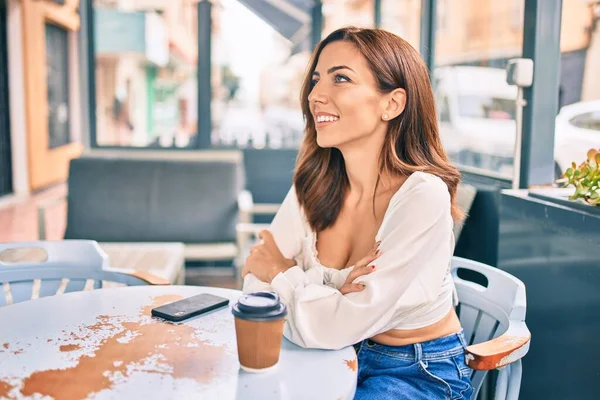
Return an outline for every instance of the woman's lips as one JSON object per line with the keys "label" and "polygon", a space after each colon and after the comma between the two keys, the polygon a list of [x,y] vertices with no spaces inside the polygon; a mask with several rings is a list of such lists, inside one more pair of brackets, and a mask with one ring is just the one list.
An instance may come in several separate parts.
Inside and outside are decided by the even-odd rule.
{"label": "woman's lips", "polygon": [[319,115],[315,120],[316,127],[325,127],[335,123],[339,121],[339,117],[335,116],[327,115]]}

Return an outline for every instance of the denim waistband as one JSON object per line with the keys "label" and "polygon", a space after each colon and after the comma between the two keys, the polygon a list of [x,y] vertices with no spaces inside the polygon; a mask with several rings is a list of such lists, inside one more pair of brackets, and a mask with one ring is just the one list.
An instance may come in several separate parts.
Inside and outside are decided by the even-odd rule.
{"label": "denim waistband", "polygon": [[408,360],[412,360],[416,362],[429,360],[430,361],[443,359],[463,354],[466,348],[466,344],[462,330],[461,332],[424,342],[401,346],[389,346],[379,344],[369,339],[364,340],[354,345],[357,354],[361,351],[367,350],[384,354],[391,356]]}

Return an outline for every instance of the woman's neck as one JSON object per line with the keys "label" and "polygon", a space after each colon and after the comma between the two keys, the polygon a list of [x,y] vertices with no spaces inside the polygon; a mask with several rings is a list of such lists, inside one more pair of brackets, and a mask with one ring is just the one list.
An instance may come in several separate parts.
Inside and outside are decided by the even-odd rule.
{"label": "woman's neck", "polygon": [[344,158],[345,166],[350,185],[349,198],[353,204],[361,203],[366,200],[370,203],[374,195],[388,190],[393,187],[393,178],[382,173],[380,178],[379,154],[380,156],[382,143],[378,143],[374,141],[368,141],[355,146],[350,146],[340,149]]}

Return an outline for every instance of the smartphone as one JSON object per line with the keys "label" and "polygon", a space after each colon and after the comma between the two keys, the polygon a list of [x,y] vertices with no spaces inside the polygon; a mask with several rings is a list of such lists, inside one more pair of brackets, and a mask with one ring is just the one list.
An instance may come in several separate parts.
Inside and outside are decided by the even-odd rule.
{"label": "smartphone", "polygon": [[203,314],[216,309],[227,306],[229,303],[229,299],[205,293],[197,295],[157,307],[151,310],[151,314],[156,317],[159,317],[169,321],[179,322],[192,317]]}

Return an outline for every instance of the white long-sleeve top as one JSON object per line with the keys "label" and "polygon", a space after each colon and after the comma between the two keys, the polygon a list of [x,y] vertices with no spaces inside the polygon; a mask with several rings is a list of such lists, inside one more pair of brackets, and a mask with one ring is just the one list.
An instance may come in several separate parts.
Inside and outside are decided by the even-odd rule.
{"label": "white long-sleeve top", "polygon": [[316,246],[317,235],[311,229],[299,204],[293,187],[289,192],[270,226],[275,241],[284,257],[296,260],[297,265],[276,276],[269,285],[250,274],[246,275],[242,289],[246,293],[263,290],[276,291],[288,308],[284,334],[290,340],[303,347],[334,349],[342,348],[391,329],[407,330],[428,326],[442,319],[452,309],[454,285],[449,270],[454,247],[453,224],[449,191],[446,185],[439,177],[421,172],[414,172],[391,198],[375,241],[380,241],[381,256],[376,260],[377,269],[373,272],[359,278],[354,282],[365,282],[366,288],[361,291],[344,295],[339,291],[353,267],[340,270],[323,266],[319,261]]}

